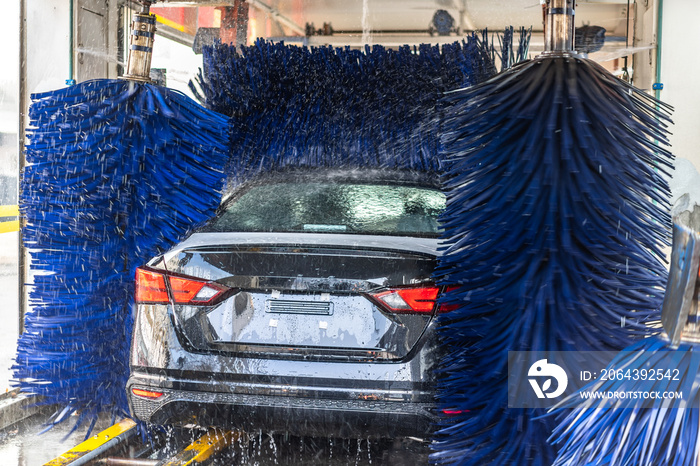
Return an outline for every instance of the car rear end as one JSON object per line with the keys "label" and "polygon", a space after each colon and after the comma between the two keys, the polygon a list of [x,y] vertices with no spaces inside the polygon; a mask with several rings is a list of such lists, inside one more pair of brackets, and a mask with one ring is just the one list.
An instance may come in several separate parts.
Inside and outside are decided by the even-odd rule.
{"label": "car rear end", "polygon": [[[426,436],[436,419],[434,411],[434,369],[438,358],[434,327],[439,289],[430,281],[437,257],[436,226],[425,226],[436,218],[442,207],[439,193],[433,186],[420,184],[415,178],[378,179],[376,173],[323,181],[323,189],[308,175],[288,181],[268,180],[261,185],[266,199],[233,199],[232,203],[253,203],[243,210],[225,205],[220,216],[209,227],[138,270],[136,280],[137,313],[132,345],[131,372],[127,388],[132,412],[138,418],[151,423],[215,425],[312,435],[351,437]],[[315,184],[303,187],[304,194],[294,193],[294,184]],[[320,205],[321,213],[308,212],[307,205]],[[266,183],[283,188],[272,196]],[[292,219],[284,218],[290,208],[298,214]],[[257,214],[259,225],[245,226]],[[339,190],[330,186],[344,183],[349,186]],[[375,213],[382,209],[404,214]],[[273,231],[258,231],[270,226]]]}

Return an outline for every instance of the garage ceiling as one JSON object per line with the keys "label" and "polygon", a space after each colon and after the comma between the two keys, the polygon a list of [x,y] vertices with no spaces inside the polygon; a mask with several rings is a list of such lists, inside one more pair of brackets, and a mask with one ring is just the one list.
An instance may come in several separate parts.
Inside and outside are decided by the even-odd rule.
{"label": "garage ceiling", "polygon": [[[467,29],[501,29],[507,26],[533,26],[533,30],[541,30],[542,10],[539,0],[354,0],[307,0],[287,1],[277,0],[269,3],[278,9],[281,13],[297,19],[302,25],[311,21],[318,25],[324,22],[331,22],[335,30],[362,30],[363,11],[366,7],[371,29],[379,31],[426,29],[430,23],[433,15],[437,9],[445,9],[459,22],[460,10],[464,11],[464,23]],[[579,26],[586,23],[602,26],[615,35],[625,32],[625,26],[627,1],[594,2],[578,1],[576,9],[576,19]]]}
{"label": "garage ceiling", "polygon": [[[363,27],[363,17],[367,19],[372,31],[426,30],[436,10],[442,9],[448,11],[458,24],[461,12],[465,29],[501,29],[508,25],[532,27],[534,31],[542,29],[542,10],[539,0],[248,0],[253,8],[266,9],[291,19],[301,27],[308,23],[319,25],[330,22],[336,31],[361,31]],[[635,1],[621,0],[578,0],[576,4],[576,26],[587,24],[605,27],[610,35],[624,35],[626,28],[627,6]],[[214,5],[219,6],[232,5],[234,0],[163,0],[155,5]]]}
{"label": "garage ceiling", "polygon": [[[464,31],[488,29],[493,32],[503,31],[506,26],[531,27],[535,31],[542,31],[542,7],[539,0],[247,0],[251,7],[251,13],[258,18],[277,20],[278,28],[274,28],[271,36],[291,42],[296,35],[300,41],[307,24],[313,24],[318,30],[326,23],[330,23],[335,33],[331,36],[313,36],[304,40],[307,45],[361,46],[365,43],[380,44],[390,47],[406,44],[435,43],[452,42],[458,38],[455,33],[448,37],[431,36],[427,33],[436,10],[446,10],[454,19],[456,25],[461,25]],[[592,58],[601,61],[611,60],[628,54],[629,49],[626,45],[627,25],[633,25],[634,0],[579,0],[576,4],[576,26],[591,25],[600,26],[606,29],[606,47]],[[158,2],[157,6],[180,6],[184,5],[213,6],[233,5],[235,0],[166,0]],[[543,34],[534,32],[530,44],[531,55],[543,50]]]}

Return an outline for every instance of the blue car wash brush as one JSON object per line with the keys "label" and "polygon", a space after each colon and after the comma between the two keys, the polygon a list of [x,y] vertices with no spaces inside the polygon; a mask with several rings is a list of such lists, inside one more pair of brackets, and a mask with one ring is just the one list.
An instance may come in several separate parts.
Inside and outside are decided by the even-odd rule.
{"label": "blue car wash brush", "polygon": [[156,16],[149,13],[150,2],[145,1],[141,12],[134,13],[126,79],[89,81],[54,91],[33,95],[26,148],[27,167],[22,174],[20,208],[23,219],[22,239],[30,254],[34,281],[28,285],[30,306],[25,317],[25,332],[19,337],[14,377],[23,392],[43,396],[42,403],[61,406],[51,421],[57,423],[73,412],[80,412],[75,428],[102,412],[127,414],[125,383],[128,376],[128,352],[132,323],[133,280],[136,266],[181,240],[193,227],[211,217],[220,203],[228,145],[228,118],[206,109],[182,94],[150,83],[149,74]]}
{"label": "blue car wash brush", "polygon": [[[605,369],[605,373],[611,375],[597,380],[586,386],[559,405],[555,411],[561,419],[550,440],[560,448],[555,466],[597,465],[606,466],[641,465],[696,466],[700,458],[699,424],[700,392],[700,317],[698,303],[700,296],[700,233],[676,223],[674,227],[670,273],[662,311],[663,333],[640,341],[621,352]],[[583,398],[583,392],[605,396]]]}
{"label": "blue car wash brush", "polygon": [[245,180],[262,171],[278,170],[287,167],[346,167],[396,168],[433,172],[441,171],[438,155],[442,107],[439,103],[444,92],[455,88],[474,85],[496,74],[488,37],[485,33],[481,39],[472,34],[460,42],[438,46],[423,44],[417,47],[402,46],[394,50],[376,46],[362,50],[327,47],[299,47],[259,40],[251,46],[238,48],[225,43],[203,48],[204,64],[202,72],[192,87],[208,108],[231,117],[231,164],[227,169],[233,183]]}
{"label": "blue car wash brush", "polygon": [[[442,138],[447,208],[442,218],[444,251],[435,274],[439,283],[450,287],[442,302],[457,308],[440,316],[440,334],[447,353],[440,365],[438,392],[440,411],[446,414],[434,439],[433,464],[551,466],[557,449],[546,442],[556,424],[540,407],[509,408],[509,383],[516,383],[520,390],[533,392],[528,380],[535,363],[563,351],[559,366],[576,367],[566,352],[617,351],[654,331],[647,325],[658,318],[667,275],[662,248],[670,243],[670,193],[667,180],[673,157],[665,147],[670,108],[617,78],[596,63],[573,52],[574,18],[573,0],[549,0],[546,5],[545,52],[478,85],[448,93]],[[523,362],[509,371],[509,352],[525,355]]]}

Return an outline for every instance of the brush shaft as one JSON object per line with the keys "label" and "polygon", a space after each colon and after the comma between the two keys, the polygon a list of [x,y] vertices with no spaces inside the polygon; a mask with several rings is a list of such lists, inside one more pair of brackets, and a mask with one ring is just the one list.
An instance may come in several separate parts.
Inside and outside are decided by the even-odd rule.
{"label": "brush shaft", "polygon": [[548,4],[546,20],[545,45],[545,52],[569,52],[573,51],[574,45],[574,7],[573,0],[550,0]]}
{"label": "brush shaft", "polygon": [[156,29],[156,16],[148,13],[135,13],[132,18],[131,29],[130,44],[126,72],[124,77],[129,79],[141,81],[150,82],[150,74],[152,55],[152,51]]}

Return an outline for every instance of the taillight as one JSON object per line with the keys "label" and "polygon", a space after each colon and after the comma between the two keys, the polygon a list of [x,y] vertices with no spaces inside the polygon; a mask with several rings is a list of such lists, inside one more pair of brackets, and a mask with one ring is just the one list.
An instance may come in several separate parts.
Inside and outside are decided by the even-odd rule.
{"label": "taillight", "polygon": [[165,282],[165,278],[163,274],[137,267],[136,272],[135,301],[138,303],[169,303],[169,298]]}
{"label": "taillight", "polygon": [[[203,305],[212,304],[229,289],[221,285],[194,278],[175,275],[149,269],[137,268],[136,273],[136,286],[135,301],[139,303],[166,304],[170,302],[170,294],[172,295],[172,301],[176,304]],[[166,280],[169,285],[169,294]]]}
{"label": "taillight", "polygon": [[409,288],[399,288],[391,289],[370,294],[382,307],[391,312],[398,313],[430,313],[433,311],[439,290],[437,287],[431,286],[432,287]]}
{"label": "taillight", "polygon": [[203,305],[210,304],[216,300],[220,295],[224,293],[227,289],[217,284],[207,282],[189,278],[170,276],[169,280],[175,304],[184,304]]}
{"label": "taillight", "polygon": [[459,414],[464,414],[470,412],[470,410],[466,410],[446,409],[442,409],[441,411],[443,415],[448,416],[446,417],[461,415]]}
{"label": "taillight", "polygon": [[[433,311],[440,289],[435,286],[430,286],[426,287],[406,288],[397,288],[371,293],[370,296],[385,309],[393,313],[422,313],[427,314]],[[440,304],[438,308],[438,312],[448,312],[455,309],[459,306],[455,304]],[[450,286],[446,290],[451,290],[457,287]]]}
{"label": "taillight", "polygon": [[[443,302],[439,304],[439,306],[438,311],[442,313],[449,312],[457,309],[460,305],[455,303],[452,303],[448,304]],[[457,285],[449,285],[451,286],[446,286],[444,292],[447,292],[455,290],[459,288],[459,286]]]}
{"label": "taillight", "polygon": [[154,391],[141,389],[137,388],[132,388],[132,393],[137,396],[144,398],[151,399],[156,399],[162,396],[163,394],[162,392],[158,392]]}

